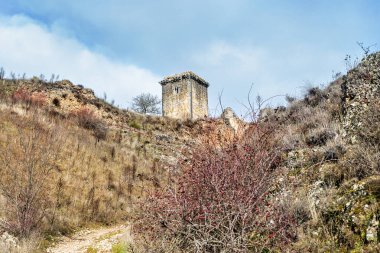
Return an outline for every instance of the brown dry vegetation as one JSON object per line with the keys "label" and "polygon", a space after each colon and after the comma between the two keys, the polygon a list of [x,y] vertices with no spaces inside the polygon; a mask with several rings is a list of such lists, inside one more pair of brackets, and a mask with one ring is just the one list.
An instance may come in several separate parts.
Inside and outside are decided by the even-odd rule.
{"label": "brown dry vegetation", "polygon": [[[87,131],[76,126],[75,122],[61,119],[57,122],[55,118],[44,115],[37,109],[26,111],[16,107],[1,111],[1,176],[2,194],[6,197],[5,205],[2,211],[6,218],[5,226],[12,229],[16,234],[24,236],[30,234],[30,230],[38,226],[44,231],[67,233],[71,229],[85,224],[89,222],[101,222],[107,224],[126,218],[132,200],[141,195],[145,186],[149,184],[147,180],[142,180],[141,175],[149,171],[153,162],[147,159],[138,159],[138,154],[126,143],[117,145],[113,142],[100,142]],[[18,114],[19,109],[23,115]],[[21,213],[15,212],[18,209]]]}
{"label": "brown dry vegetation", "polygon": [[273,189],[276,179],[276,169],[280,161],[281,148],[268,137],[273,132],[267,128],[255,126],[249,132],[250,137],[244,141],[237,139],[221,148],[206,145],[195,150],[191,162],[182,162],[183,172],[176,178],[176,182],[163,189],[157,189],[142,203],[135,227],[135,231],[140,235],[139,240],[144,246],[143,252],[260,252],[272,249],[283,249],[293,239],[294,233],[293,227],[294,219],[281,202],[276,201],[273,197],[277,191]]}
{"label": "brown dry vegetation", "polygon": [[66,81],[50,84],[34,80],[1,80],[0,122],[0,197],[0,231],[7,231],[21,238],[41,234],[48,239],[51,235],[68,234],[80,227],[95,224],[109,224],[127,221],[134,202],[145,195],[147,189],[163,186],[170,180],[169,174],[178,173],[180,169],[175,165],[178,158],[188,156],[193,145],[209,139],[202,136],[203,130],[211,128],[215,143],[222,134],[217,121],[181,122],[160,117],[139,115],[112,107],[102,100],[98,99],[88,90],[72,85]]}
{"label": "brown dry vegetation", "polygon": [[0,193],[1,197],[0,208],[0,230],[6,230],[19,237],[28,237],[37,232],[49,235],[66,234],[79,227],[94,223],[109,224],[126,220],[133,202],[144,194],[144,188],[159,184],[158,177],[165,173],[157,168],[159,161],[139,148],[138,133],[123,134],[118,131],[111,130],[100,138],[97,132],[99,123],[104,128],[104,123],[90,113],[85,115],[79,113],[72,117],[65,119],[58,115],[49,113],[48,109],[33,106],[30,102],[19,98],[11,102],[6,100],[1,101],[0,118]]}
{"label": "brown dry vegetation", "polygon": [[310,88],[303,99],[291,101],[285,110],[270,115],[263,120],[277,123],[281,133],[279,137],[286,149],[283,167],[284,171],[283,175],[289,182],[282,190],[287,196],[290,210],[296,215],[298,225],[297,240],[289,249],[296,252],[378,252],[378,246],[379,234],[370,237],[366,236],[371,229],[380,232],[378,223],[380,208],[378,187],[372,187],[379,183],[379,144],[377,140],[380,108],[373,104],[368,112],[362,114],[363,128],[358,134],[360,141],[355,144],[350,144],[348,139],[344,135],[342,124],[342,102],[341,84],[345,80],[341,78],[331,83],[326,89]]}

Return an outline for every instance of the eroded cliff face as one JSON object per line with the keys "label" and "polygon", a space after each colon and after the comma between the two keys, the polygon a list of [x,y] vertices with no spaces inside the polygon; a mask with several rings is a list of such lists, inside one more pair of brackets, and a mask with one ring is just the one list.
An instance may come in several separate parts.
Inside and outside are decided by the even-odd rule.
{"label": "eroded cliff face", "polygon": [[358,132],[362,131],[364,126],[363,117],[374,107],[379,105],[380,97],[380,52],[367,56],[356,68],[349,71],[345,77],[342,85],[343,95],[343,126],[345,131],[345,135],[349,138],[352,143],[357,142]]}

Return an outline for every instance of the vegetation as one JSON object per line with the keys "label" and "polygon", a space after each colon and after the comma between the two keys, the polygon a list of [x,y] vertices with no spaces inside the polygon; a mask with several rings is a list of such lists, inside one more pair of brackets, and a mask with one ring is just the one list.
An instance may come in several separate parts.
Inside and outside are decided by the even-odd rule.
{"label": "vegetation", "polygon": [[175,183],[162,190],[155,191],[143,204],[136,228],[143,241],[148,242],[145,246],[146,253],[152,251],[157,252],[164,251],[170,248],[172,252],[178,251],[189,252],[245,252],[249,251],[260,252],[275,248],[280,248],[294,239],[293,218],[280,203],[276,202],[271,199],[272,192],[275,181],[275,169],[280,161],[280,149],[270,140],[268,131],[255,126],[250,133],[251,138],[245,141],[237,140],[221,150],[207,146],[200,148],[193,153],[193,158],[190,163],[186,162],[181,164],[183,171],[179,176]]}
{"label": "vegetation", "polygon": [[129,251],[129,250],[128,246],[122,243],[118,243],[114,245],[113,244],[111,251],[111,253],[128,253]]}
{"label": "vegetation", "polygon": [[[49,106],[49,94],[41,91],[31,91],[5,80],[5,85],[0,86],[5,93],[0,102],[0,236],[4,230],[20,238],[20,243],[29,238],[35,247],[44,247],[48,245],[38,244],[41,238],[70,233],[80,227],[96,223],[108,225],[125,220],[128,216],[135,200],[144,194],[144,187],[149,187],[153,164],[158,165],[147,151],[143,152],[134,146],[142,137],[132,132],[126,136],[118,130],[109,129],[104,120],[93,111],[85,106],[69,111],[64,115],[56,110],[55,105]],[[31,248],[26,247],[29,253]]]}
{"label": "vegetation", "polygon": [[[242,136],[226,129],[223,120],[214,119],[182,122],[149,115],[135,114],[115,108],[103,101],[93,97],[91,91],[65,82],[49,83],[39,80],[1,80],[0,95],[0,232],[6,231],[22,241],[26,238],[50,237],[59,234],[67,234],[79,227],[96,223],[106,225],[118,222],[133,223],[134,245],[114,244],[112,252],[378,252],[380,236],[380,159],[380,106],[377,100],[367,101],[366,110],[360,111],[360,128],[355,129],[355,142],[348,134],[344,120],[346,116],[342,106],[342,86],[349,76],[338,76],[327,88],[310,87],[302,98],[287,97],[288,106],[274,109],[267,108],[247,127]],[[360,64],[351,72],[372,83],[379,84],[377,69],[368,71]]]}
{"label": "vegetation", "polygon": [[153,95],[149,93],[143,93],[133,98],[132,103],[132,110],[133,110],[140,113],[147,114],[159,114],[160,110],[159,106],[161,102],[158,97]]}
{"label": "vegetation", "polygon": [[102,140],[106,139],[107,131],[108,130],[106,125],[102,120],[98,118],[92,110],[86,107],[82,107],[72,112],[71,114],[77,121],[78,125],[86,129],[93,131],[94,135],[98,140]]}

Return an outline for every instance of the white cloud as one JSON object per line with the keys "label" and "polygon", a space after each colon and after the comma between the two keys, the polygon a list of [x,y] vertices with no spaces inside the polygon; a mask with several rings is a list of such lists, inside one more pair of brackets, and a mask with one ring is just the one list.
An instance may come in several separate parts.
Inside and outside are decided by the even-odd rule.
{"label": "white cloud", "polygon": [[[246,110],[240,103],[247,104],[247,94],[252,83],[254,84],[253,89],[253,96],[260,95],[264,98],[268,98],[273,96],[289,94],[298,96],[303,92],[306,81],[310,81],[310,83],[317,85],[331,81],[332,70],[338,71],[342,69],[343,57],[339,52],[327,51],[322,51],[312,47],[312,45],[296,45],[275,48],[271,47],[257,46],[250,44],[242,44],[232,43],[225,41],[218,41],[211,43],[201,50],[194,53],[191,59],[197,71],[201,73],[207,73],[207,79],[210,83],[210,109],[213,110],[218,103],[218,99],[217,95],[223,90],[223,101],[224,107],[228,106],[232,106],[239,115],[244,115]],[[277,97],[270,102],[274,106],[284,101],[283,97]]]}
{"label": "white cloud", "polygon": [[230,70],[247,71],[257,71],[259,68],[261,59],[265,58],[265,54],[264,50],[259,49],[250,47],[236,46],[223,41],[217,41],[219,42],[212,43],[207,49],[202,52],[195,53],[193,56],[193,60],[198,64],[204,66],[214,67],[230,66]]}
{"label": "white cloud", "polygon": [[158,83],[160,77],[148,70],[140,67],[115,61],[103,55],[93,51],[75,39],[63,36],[27,17],[19,15],[14,16],[0,16],[0,64],[7,72],[24,73],[30,76],[42,74],[49,75],[53,73],[59,74],[61,78],[68,79],[75,83],[80,84],[93,89],[97,94],[102,96],[103,92],[106,92],[109,99],[115,99],[116,104],[126,107],[133,97],[143,92],[149,92],[156,95],[160,95],[160,86]]}

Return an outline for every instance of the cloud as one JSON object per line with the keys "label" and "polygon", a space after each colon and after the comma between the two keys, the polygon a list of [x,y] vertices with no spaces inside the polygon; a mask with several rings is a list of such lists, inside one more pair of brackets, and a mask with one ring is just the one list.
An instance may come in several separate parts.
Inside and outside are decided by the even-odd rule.
{"label": "cloud", "polygon": [[87,47],[74,38],[66,36],[56,31],[57,27],[50,28],[34,20],[22,15],[16,15],[12,16],[0,16],[0,65],[8,72],[25,73],[29,76],[44,74],[49,75],[53,73],[59,74],[62,79],[67,79],[95,90],[96,94],[101,95],[105,92],[110,100],[114,99],[117,104],[126,107],[133,97],[143,92],[149,92],[156,95],[160,94],[159,76],[149,70],[134,65],[121,62],[117,62]]}
{"label": "cloud", "polygon": [[215,67],[219,67],[225,65],[226,63],[233,68],[236,67],[241,71],[256,71],[260,64],[259,60],[265,57],[265,52],[259,49],[250,47],[241,47],[230,44],[224,41],[219,41],[211,44],[208,49],[203,52],[198,52],[193,55],[193,60],[197,63],[202,65],[206,65]]}
{"label": "cloud", "polygon": [[322,50],[311,45],[307,44],[295,44],[291,46],[283,47],[264,47],[253,43],[247,44],[232,43],[227,41],[217,41],[209,44],[199,51],[193,52],[191,60],[197,72],[206,74],[205,78],[210,82],[209,95],[210,107],[211,111],[215,109],[218,104],[218,95],[223,89],[223,96],[222,98],[224,107],[228,106],[232,106],[239,115],[243,115],[247,112],[243,104],[247,105],[247,93],[253,83],[253,100],[256,95],[260,95],[265,99],[274,96],[277,98],[270,100],[270,105],[275,106],[284,103],[284,97],[280,95],[289,94],[299,96],[303,93],[305,87],[310,83],[314,85],[326,84],[331,81],[332,71],[342,71],[344,54],[334,51]]}

